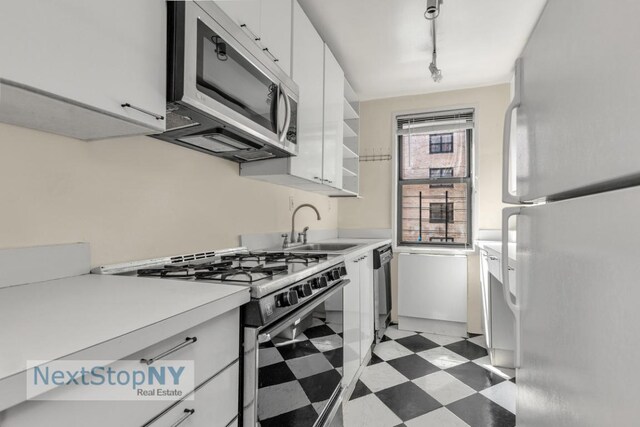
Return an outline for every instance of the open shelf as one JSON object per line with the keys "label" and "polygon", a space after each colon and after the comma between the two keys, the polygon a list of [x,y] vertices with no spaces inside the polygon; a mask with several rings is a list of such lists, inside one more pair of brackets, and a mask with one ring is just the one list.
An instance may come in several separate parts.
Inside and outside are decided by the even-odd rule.
{"label": "open shelf", "polygon": [[343,176],[349,176],[356,177],[357,175],[357,173],[351,170],[346,168],[347,167],[343,167]]}
{"label": "open shelf", "polygon": [[356,176],[347,176],[343,177],[343,191],[352,194],[357,195],[358,193],[358,177]]}
{"label": "open shelf", "polygon": [[357,136],[355,137],[344,137],[343,139],[343,143],[346,148],[357,155],[359,155],[359,140]]}
{"label": "open shelf", "polygon": [[354,119],[358,119],[359,117],[359,113],[357,109],[358,108],[357,104],[354,104],[350,103],[345,97],[344,102],[344,113],[343,118],[346,120]]}
{"label": "open shelf", "polygon": [[357,94],[355,92],[348,81],[345,78],[344,83],[344,98],[350,103],[356,103],[356,105],[359,101]]}
{"label": "open shelf", "polygon": [[349,125],[347,121],[343,121],[343,136],[344,138],[357,137],[357,132]]}
{"label": "open shelf", "polygon": [[343,158],[348,159],[358,158],[359,157],[357,153],[356,153],[345,143],[343,146]]}

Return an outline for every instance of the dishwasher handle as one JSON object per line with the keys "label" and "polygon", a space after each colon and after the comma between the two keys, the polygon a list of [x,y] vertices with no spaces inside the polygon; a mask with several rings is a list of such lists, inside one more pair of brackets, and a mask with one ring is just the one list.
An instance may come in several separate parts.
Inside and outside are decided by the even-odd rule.
{"label": "dishwasher handle", "polygon": [[390,262],[393,258],[393,254],[392,245],[389,244],[378,248],[373,251],[373,269],[380,269],[384,265]]}

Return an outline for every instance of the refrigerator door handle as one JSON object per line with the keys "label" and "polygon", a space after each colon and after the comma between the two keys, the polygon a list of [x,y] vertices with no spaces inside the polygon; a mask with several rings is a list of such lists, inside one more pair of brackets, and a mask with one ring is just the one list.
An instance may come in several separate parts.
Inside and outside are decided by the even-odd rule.
{"label": "refrigerator door handle", "polygon": [[512,101],[507,108],[504,119],[503,140],[503,154],[502,187],[502,198],[504,203],[511,204],[520,204],[518,196],[511,193],[509,187],[510,154],[511,146],[512,112],[521,106],[521,85],[522,63],[522,59],[518,58],[515,63],[514,78],[514,96]]}
{"label": "refrigerator door handle", "polygon": [[[505,299],[510,309],[516,316],[520,310],[520,305],[518,304],[518,293],[516,289],[516,302],[513,301],[510,294],[509,273],[509,252],[508,248],[509,226],[509,220],[512,216],[519,215],[521,211],[521,207],[515,207],[511,208],[503,208],[502,225],[502,239],[501,262],[503,293]],[[517,289],[517,281],[516,283],[516,287]]]}
{"label": "refrigerator door handle", "polygon": [[513,216],[521,214],[521,207],[503,208],[502,221],[502,240],[501,261],[503,296],[509,308],[515,316],[515,336],[516,340],[515,357],[514,367],[519,369],[521,361],[520,319],[521,301],[521,294],[518,290],[518,282],[515,283],[515,302],[511,299],[509,273],[509,248],[508,244],[509,230],[509,219]]}

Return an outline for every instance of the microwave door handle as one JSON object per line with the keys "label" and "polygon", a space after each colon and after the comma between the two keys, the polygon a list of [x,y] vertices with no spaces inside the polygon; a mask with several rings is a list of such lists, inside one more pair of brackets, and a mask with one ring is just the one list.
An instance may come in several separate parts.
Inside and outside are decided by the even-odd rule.
{"label": "microwave door handle", "polygon": [[286,110],[286,115],[285,122],[281,137],[280,136],[280,141],[283,142],[285,141],[291,122],[291,103],[289,99],[289,97],[285,91],[283,90],[282,92],[284,97]]}
{"label": "microwave door handle", "polygon": [[270,111],[271,119],[273,125],[274,131],[277,135],[280,139],[280,129],[278,125],[278,114],[280,95],[280,86],[275,87],[275,96],[272,98]]}
{"label": "microwave door handle", "polygon": [[284,118],[283,129],[280,128],[277,121],[276,125],[278,129],[278,138],[280,142],[284,141],[288,127],[287,123],[288,113],[288,109],[287,102],[288,98],[284,90],[284,88],[280,83],[278,86],[278,101],[276,109],[277,109],[277,117],[279,120],[280,114],[280,100],[282,96],[284,100],[284,114],[285,114]]}

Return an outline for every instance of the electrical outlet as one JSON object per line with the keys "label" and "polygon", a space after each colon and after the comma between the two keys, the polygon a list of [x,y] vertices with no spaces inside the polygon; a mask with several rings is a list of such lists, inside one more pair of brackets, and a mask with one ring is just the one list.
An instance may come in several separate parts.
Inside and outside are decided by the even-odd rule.
{"label": "electrical outlet", "polygon": [[290,212],[292,212],[294,208],[294,200],[293,196],[289,196],[289,208]]}

